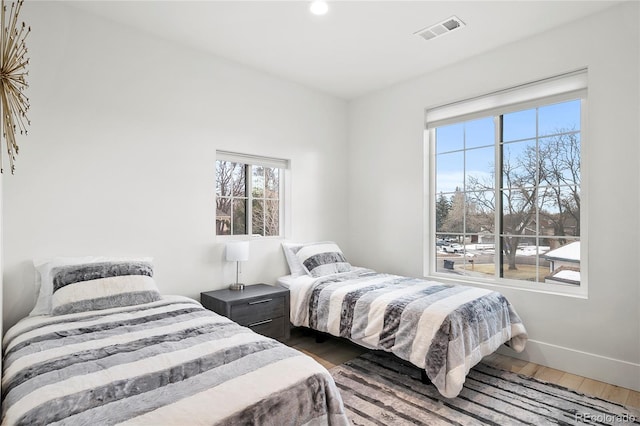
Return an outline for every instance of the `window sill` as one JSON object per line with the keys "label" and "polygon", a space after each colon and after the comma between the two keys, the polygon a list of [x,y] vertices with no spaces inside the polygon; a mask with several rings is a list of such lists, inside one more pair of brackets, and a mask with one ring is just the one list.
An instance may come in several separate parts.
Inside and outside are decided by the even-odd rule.
{"label": "window sill", "polygon": [[448,274],[433,273],[435,274],[425,275],[426,279],[444,282],[464,285],[485,287],[497,290],[505,289],[545,294],[582,299],[588,299],[588,293],[586,283],[583,282],[579,288],[571,285],[553,284],[539,283],[531,284],[523,283],[518,281],[506,280],[499,282],[492,280],[475,280],[462,276],[453,277]]}
{"label": "window sill", "polygon": [[224,240],[263,240],[268,239],[266,240],[272,239],[276,240],[277,239],[283,240],[286,238],[280,235],[276,236],[263,236],[258,234],[254,235],[239,234],[237,235],[216,235],[214,238]]}

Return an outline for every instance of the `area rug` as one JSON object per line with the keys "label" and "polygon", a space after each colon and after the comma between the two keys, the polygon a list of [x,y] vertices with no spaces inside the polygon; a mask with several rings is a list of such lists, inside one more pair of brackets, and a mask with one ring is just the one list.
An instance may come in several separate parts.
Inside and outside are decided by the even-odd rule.
{"label": "area rug", "polygon": [[348,414],[354,425],[497,425],[501,426],[526,424],[533,425],[640,425],[640,411],[531,378],[497,369],[481,363],[471,370],[458,397],[450,399],[442,397],[433,385],[421,383],[420,370],[387,353],[369,352],[330,370],[341,392]]}

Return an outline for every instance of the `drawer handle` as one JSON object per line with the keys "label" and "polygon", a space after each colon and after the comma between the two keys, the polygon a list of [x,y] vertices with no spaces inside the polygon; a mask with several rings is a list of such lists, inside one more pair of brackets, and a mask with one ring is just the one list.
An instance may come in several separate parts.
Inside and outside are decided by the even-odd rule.
{"label": "drawer handle", "polygon": [[249,305],[253,305],[257,304],[266,303],[272,301],[273,299],[269,298],[271,299],[266,299],[250,302],[248,302]]}
{"label": "drawer handle", "polygon": [[248,327],[252,327],[255,326],[269,323],[273,321],[273,319],[269,319],[261,321],[255,323],[249,324]]}

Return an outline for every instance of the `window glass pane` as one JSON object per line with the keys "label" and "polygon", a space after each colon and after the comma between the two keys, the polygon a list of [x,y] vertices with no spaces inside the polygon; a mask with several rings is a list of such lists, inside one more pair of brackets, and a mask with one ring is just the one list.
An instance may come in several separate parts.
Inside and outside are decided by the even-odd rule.
{"label": "window glass pane", "polygon": [[537,198],[534,190],[524,189],[503,190],[502,205],[502,225],[503,233],[517,236],[526,234],[533,235],[537,232],[536,219],[536,206]]}
{"label": "window glass pane", "polygon": [[245,194],[245,168],[243,164],[224,161],[216,161],[216,194],[222,196],[231,196],[229,195],[242,196]]}
{"label": "window glass pane", "polygon": [[505,188],[522,187],[532,187],[536,185],[538,168],[537,163],[536,143],[534,139],[525,141],[513,143],[503,145],[502,164],[503,173],[502,174],[502,186]]}
{"label": "window glass pane", "polygon": [[477,251],[482,251],[486,253],[495,254],[495,234],[492,232],[482,232],[478,234],[476,242],[475,241]]}
{"label": "window glass pane", "polygon": [[436,130],[436,153],[440,153],[464,149],[464,123],[459,123],[454,125],[438,127]]}
{"label": "window glass pane", "polygon": [[454,152],[456,153],[441,154],[436,157],[436,193],[451,193],[457,190],[462,190],[464,183],[464,152]]}
{"label": "window glass pane", "polygon": [[252,233],[255,235],[265,235],[264,208],[264,201],[254,199],[252,203]]}
{"label": "window glass pane", "polygon": [[467,186],[465,190],[480,190],[493,189],[495,186],[494,164],[495,166],[495,149],[492,145],[491,147],[468,150],[465,156],[466,165],[465,169]]}
{"label": "window glass pane", "polygon": [[495,142],[495,128],[493,120],[493,117],[488,117],[482,119],[471,121],[465,123],[465,148],[469,149],[470,148],[484,146],[493,146]]}
{"label": "window glass pane", "polygon": [[540,135],[546,135],[562,133],[569,131],[573,131],[580,130],[580,114],[581,104],[580,100],[571,101],[539,107],[539,114],[538,131]]}
{"label": "window glass pane", "polygon": [[437,198],[435,206],[436,226],[436,232],[445,232],[444,224],[448,216],[451,209],[451,204],[450,197],[440,193]]}
{"label": "window glass pane", "polygon": [[245,164],[239,163],[231,163],[233,168],[233,196],[246,196],[247,191],[246,188],[246,169]]}
{"label": "window glass pane", "polygon": [[275,199],[279,198],[279,169],[268,167],[264,169],[265,173],[265,198]]}
{"label": "window glass pane", "polygon": [[464,228],[465,201],[465,197],[462,191],[457,191],[451,195],[449,201],[450,207],[445,218],[444,219],[442,224],[441,231],[453,234],[458,233],[462,233]]}
{"label": "window glass pane", "polygon": [[246,224],[247,219],[246,216],[246,199],[233,199],[233,215],[232,219],[233,223],[232,235],[244,235],[247,233]]}
{"label": "window glass pane", "polygon": [[547,244],[548,249],[542,254],[541,258],[544,263],[544,270],[541,271],[541,281],[554,284],[576,285],[580,285],[581,278],[580,273],[580,240],[558,239],[549,238],[544,240],[543,244]]}
{"label": "window glass pane", "polygon": [[464,246],[462,243],[464,239],[463,235],[448,235],[436,242],[436,268],[438,272],[457,273],[456,271],[464,265]]}
{"label": "window glass pane", "polygon": [[443,273],[455,273],[455,268],[456,260],[454,256],[450,255],[444,251],[441,247],[437,247],[436,254],[436,271]]}
{"label": "window glass pane", "polygon": [[540,139],[539,148],[539,153],[541,161],[541,185],[580,185],[580,169],[581,165],[580,152],[580,133],[569,133]]}
{"label": "window glass pane", "polygon": [[459,269],[465,276],[487,278],[495,277],[495,245],[492,239],[484,242],[482,235],[471,236],[471,244],[466,244],[465,249],[464,262],[462,271]]}
{"label": "window glass pane", "polygon": [[503,129],[502,138],[504,142],[526,139],[532,138],[536,136],[536,109],[530,109],[528,110],[520,111],[503,115]]}
{"label": "window glass pane", "polygon": [[265,200],[265,236],[274,236],[279,235],[279,201],[275,200]]}
{"label": "window glass pane", "polygon": [[265,168],[260,166],[252,166],[252,193],[253,197],[260,197],[260,198],[264,197],[265,189]]}
{"label": "window glass pane", "polygon": [[483,233],[494,232],[495,214],[495,196],[493,191],[478,191],[480,192],[466,193],[466,200],[465,233]]}
{"label": "window glass pane", "polygon": [[539,197],[540,234],[547,236],[580,236],[580,196],[579,187],[547,187],[540,190]]}
{"label": "window glass pane", "polygon": [[225,178],[224,169],[226,162],[220,161],[216,161],[216,196],[229,195],[230,191],[230,179],[228,180]]}
{"label": "window glass pane", "polygon": [[216,161],[216,235],[231,235],[246,234],[246,226],[245,199],[246,194],[245,175],[246,169],[245,164],[226,161]]}
{"label": "window glass pane", "polygon": [[529,281],[537,281],[538,277],[537,253],[536,238],[523,236],[502,237],[504,257],[503,255],[502,276],[505,278]]}
{"label": "window glass pane", "polygon": [[231,199],[218,197],[216,200],[216,235],[231,235]]}

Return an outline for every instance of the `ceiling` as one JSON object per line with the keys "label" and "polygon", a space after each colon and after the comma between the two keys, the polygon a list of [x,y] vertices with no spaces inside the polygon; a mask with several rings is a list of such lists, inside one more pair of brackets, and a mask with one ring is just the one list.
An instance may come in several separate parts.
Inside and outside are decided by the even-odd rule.
{"label": "ceiling", "polygon": [[[72,6],[139,29],[159,37],[179,42],[345,99],[351,99],[442,67],[597,12],[620,2],[614,1],[355,1],[338,0],[329,2],[329,12],[322,17],[309,14],[309,2],[304,0],[280,1],[153,1],[108,1],[88,0],[69,2]],[[413,33],[453,16],[458,16],[467,26],[427,42]]]}

